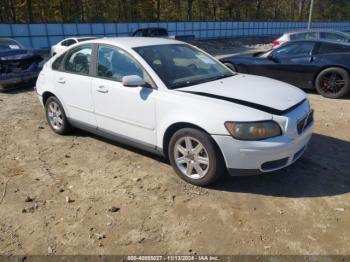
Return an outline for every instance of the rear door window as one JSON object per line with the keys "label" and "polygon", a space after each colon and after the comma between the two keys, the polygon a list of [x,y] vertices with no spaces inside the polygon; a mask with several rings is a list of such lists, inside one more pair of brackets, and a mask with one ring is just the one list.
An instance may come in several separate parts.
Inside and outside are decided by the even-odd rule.
{"label": "rear door window", "polygon": [[56,58],[56,59],[52,64],[52,69],[55,70],[59,70],[61,66],[63,59],[65,55],[64,54],[60,56]]}
{"label": "rear door window", "polygon": [[290,35],[290,38],[292,41],[297,40],[310,40],[317,39],[317,33],[315,32],[309,32],[305,33],[298,33]]}
{"label": "rear door window", "polygon": [[347,42],[349,41],[350,37],[344,35],[331,32],[321,32],[320,34],[320,38],[323,39],[336,41]]}
{"label": "rear door window", "polygon": [[92,45],[84,45],[73,49],[69,51],[66,57],[64,64],[64,71],[74,73],[85,75],[89,75],[90,71],[91,58],[92,50]]}

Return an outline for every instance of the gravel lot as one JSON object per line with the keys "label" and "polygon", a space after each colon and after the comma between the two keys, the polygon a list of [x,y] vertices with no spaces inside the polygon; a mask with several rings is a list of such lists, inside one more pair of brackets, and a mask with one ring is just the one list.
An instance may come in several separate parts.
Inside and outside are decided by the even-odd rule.
{"label": "gravel lot", "polygon": [[178,178],[168,164],[155,156],[76,130],[69,136],[58,136],[52,132],[46,122],[43,109],[40,105],[33,90],[23,89],[0,95],[0,254],[160,254],[346,254],[350,253],[350,99],[330,100],[315,94],[310,94],[311,103],[315,111],[316,125],[311,143],[305,155],[291,167],[273,174],[250,177],[226,177],[218,184],[210,188],[200,188],[189,185]]}

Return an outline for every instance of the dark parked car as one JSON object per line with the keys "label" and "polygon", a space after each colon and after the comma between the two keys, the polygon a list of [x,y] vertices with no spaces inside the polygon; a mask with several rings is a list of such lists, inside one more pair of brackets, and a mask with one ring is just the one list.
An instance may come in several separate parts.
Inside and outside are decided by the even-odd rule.
{"label": "dark parked car", "polygon": [[287,41],[308,40],[326,40],[331,41],[350,42],[350,34],[344,32],[327,29],[313,29],[309,30],[302,30],[298,31],[286,32],[280,37],[272,42],[273,47],[277,47],[284,43],[289,42]]}
{"label": "dark parked car", "polygon": [[29,49],[24,48],[21,44],[16,41],[12,39],[6,38],[0,38],[0,91],[23,85],[35,84],[35,82],[41,69],[40,63],[44,60],[39,53],[35,50]]}
{"label": "dark parked car", "polygon": [[332,98],[340,98],[345,96],[350,90],[349,80],[350,60],[350,44],[317,40],[310,40],[306,41],[300,41],[288,42],[277,48],[266,52],[261,52],[246,56],[233,56],[219,59],[234,71],[264,76],[280,80],[305,89],[316,89],[318,93],[325,97]]}
{"label": "dark parked car", "polygon": [[139,37],[168,37],[169,35],[167,29],[163,28],[143,28],[135,31],[132,35],[132,36]]}

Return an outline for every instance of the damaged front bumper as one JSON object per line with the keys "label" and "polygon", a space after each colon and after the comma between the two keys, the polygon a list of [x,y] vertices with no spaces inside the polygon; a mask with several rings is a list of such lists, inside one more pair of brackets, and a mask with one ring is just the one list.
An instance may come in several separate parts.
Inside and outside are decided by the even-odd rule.
{"label": "damaged front bumper", "polygon": [[32,71],[28,72],[23,72],[16,74],[12,74],[4,75],[0,76],[0,91],[6,90],[17,87],[32,84],[34,85],[40,71]]}

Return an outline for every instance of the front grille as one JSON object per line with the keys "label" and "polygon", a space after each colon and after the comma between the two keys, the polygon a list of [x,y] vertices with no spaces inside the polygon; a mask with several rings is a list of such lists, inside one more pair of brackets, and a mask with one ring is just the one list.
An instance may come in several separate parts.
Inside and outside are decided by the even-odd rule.
{"label": "front grille", "polygon": [[300,134],[305,130],[312,124],[313,120],[313,109],[309,114],[304,117],[300,120],[299,121],[297,125],[298,134]]}
{"label": "front grille", "polygon": [[264,170],[268,170],[280,168],[284,166],[288,163],[288,159],[290,158],[286,157],[288,158],[285,158],[277,160],[266,162],[262,164],[261,168]]}
{"label": "front grille", "polygon": [[17,63],[13,63],[5,65],[2,66],[2,70],[6,73],[14,73],[23,71],[27,69],[28,69],[31,64],[32,63],[24,62],[15,62]]}
{"label": "front grille", "polygon": [[20,61],[5,62],[2,64],[0,64],[0,72],[3,74],[16,73],[28,70],[32,64],[36,63],[38,62],[31,60],[18,60]]}

